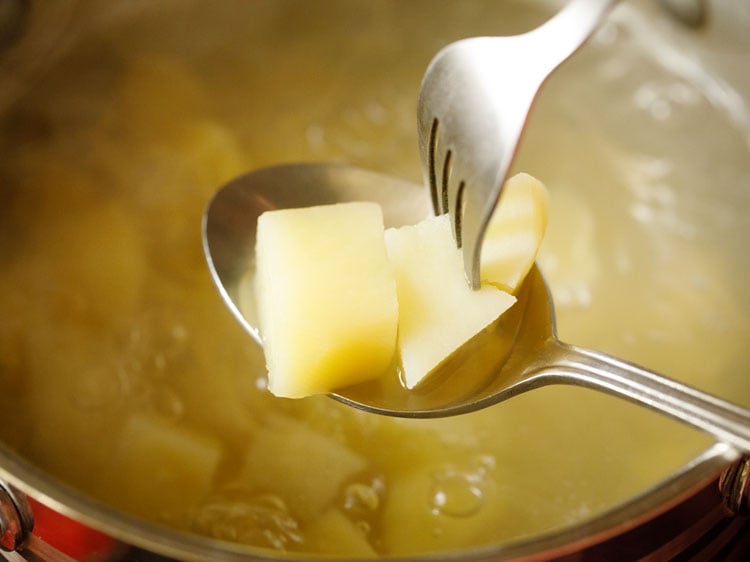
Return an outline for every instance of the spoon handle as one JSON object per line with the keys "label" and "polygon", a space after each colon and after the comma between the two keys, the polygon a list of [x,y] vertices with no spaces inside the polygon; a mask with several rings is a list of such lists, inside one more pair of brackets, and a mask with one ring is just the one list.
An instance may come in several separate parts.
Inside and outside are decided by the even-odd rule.
{"label": "spoon handle", "polygon": [[601,353],[558,342],[556,342],[548,365],[542,368],[543,373],[539,373],[544,378],[550,377],[552,382],[564,383],[591,388],[613,395],[618,396],[660,412],[703,431],[743,453],[750,453],[750,411],[741,407],[633,364]]}

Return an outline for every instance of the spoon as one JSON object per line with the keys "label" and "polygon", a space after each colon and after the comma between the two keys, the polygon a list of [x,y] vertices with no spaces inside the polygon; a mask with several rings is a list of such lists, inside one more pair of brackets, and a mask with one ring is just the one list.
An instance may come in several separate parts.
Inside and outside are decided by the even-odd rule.
{"label": "spoon", "polygon": [[[552,384],[564,384],[587,387],[645,406],[702,430],[742,452],[750,453],[750,411],[630,363],[603,354],[562,343],[557,338],[551,296],[541,272],[534,265],[519,291],[517,303],[496,322],[450,356],[416,389],[408,390],[402,387],[395,371],[375,380],[338,390],[330,396],[344,403],[369,412],[394,416],[416,418],[444,417],[466,413],[492,405],[533,389]],[[404,180],[342,164],[291,164],[262,169],[237,178],[220,189],[208,205],[203,222],[203,244],[211,274],[226,304],[240,323],[258,344],[262,344],[258,329],[252,286],[257,217],[266,210],[311,206],[349,201],[372,201],[381,204],[386,227],[416,223],[430,214],[431,205],[423,187]]]}

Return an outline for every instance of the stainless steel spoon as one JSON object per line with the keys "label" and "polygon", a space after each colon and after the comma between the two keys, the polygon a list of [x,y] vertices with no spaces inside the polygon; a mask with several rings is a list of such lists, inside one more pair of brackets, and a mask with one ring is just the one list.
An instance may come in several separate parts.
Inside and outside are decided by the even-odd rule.
{"label": "stainless steel spoon", "polygon": [[[563,343],[557,339],[551,297],[541,273],[535,266],[522,286],[516,305],[495,323],[442,363],[424,384],[410,391],[402,387],[396,373],[386,373],[378,380],[342,389],[330,396],[344,403],[373,413],[412,418],[443,417],[465,413],[489,406],[535,388],[553,384],[564,384],[587,387],[643,405],[702,430],[742,452],[750,452],[750,411],[619,359]],[[271,209],[300,207],[346,201],[374,201],[382,205],[386,227],[416,223],[430,213],[431,204],[424,188],[396,178],[344,165],[298,164],[262,169],[237,178],[219,190],[207,207],[203,223],[203,243],[211,274],[228,307],[256,342],[260,344],[252,294],[248,289],[253,271],[256,222],[260,213]]]}

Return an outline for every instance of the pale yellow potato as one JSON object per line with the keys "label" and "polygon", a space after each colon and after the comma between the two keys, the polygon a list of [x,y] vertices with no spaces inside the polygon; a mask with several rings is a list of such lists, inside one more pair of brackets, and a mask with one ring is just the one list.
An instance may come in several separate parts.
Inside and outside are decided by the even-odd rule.
{"label": "pale yellow potato", "polygon": [[255,492],[276,495],[282,498],[294,516],[303,521],[310,521],[331,507],[346,485],[369,467],[367,459],[330,435],[323,434],[294,419],[276,414],[267,420],[267,425],[257,431],[247,452],[241,478],[242,482]]}
{"label": "pale yellow potato", "polygon": [[440,363],[457,349],[490,324],[515,303],[515,297],[488,284],[474,292],[466,282],[461,254],[453,241],[448,215],[428,218],[416,225],[388,229],[385,233],[386,247],[395,273],[399,307],[399,347],[405,387],[412,389]]}
{"label": "pale yellow potato", "polygon": [[359,202],[297,209],[278,210],[265,213],[258,220],[256,256],[256,290],[260,328],[269,376],[269,390],[277,396],[299,397],[326,392],[381,376],[390,364],[395,353],[398,321],[398,306],[392,268],[387,258],[383,235],[383,221],[381,208],[373,203]]}
{"label": "pale yellow potato", "polygon": [[533,264],[543,240],[548,220],[548,193],[543,183],[528,174],[520,173],[507,180],[498,205],[488,226],[482,246],[481,261],[481,276],[483,282],[491,283],[511,293],[515,293],[528,273]]}
{"label": "pale yellow potato", "polygon": [[[9,384],[0,371],[0,378],[4,383],[3,395],[7,387],[8,399],[20,401],[30,418],[20,435],[24,437],[29,456],[63,479],[88,491],[96,485],[117,444],[116,436],[122,425],[122,418],[126,413],[124,406],[126,397],[120,382],[112,337],[98,326],[93,328],[81,323],[80,319],[71,318],[67,321],[50,322],[46,303],[28,300],[29,307],[25,318],[26,326],[18,334],[19,350],[31,349],[35,352],[20,356],[19,368],[23,368],[18,386]],[[101,440],[103,434],[109,435],[111,439]]]}
{"label": "pale yellow potato", "polygon": [[[214,437],[159,416],[147,414],[134,414],[127,422],[122,432],[117,438],[118,447],[111,459],[107,474],[104,496],[121,508],[138,515],[166,520],[179,526],[189,526],[189,513],[198,506],[211,489],[215,472],[219,464],[222,450],[220,442]],[[121,493],[124,488],[128,493]]]}
{"label": "pale yellow potato", "polygon": [[305,545],[307,550],[330,555],[364,558],[375,558],[377,553],[367,539],[363,531],[351,520],[338,509],[332,508],[327,511],[310,524],[305,530]]}

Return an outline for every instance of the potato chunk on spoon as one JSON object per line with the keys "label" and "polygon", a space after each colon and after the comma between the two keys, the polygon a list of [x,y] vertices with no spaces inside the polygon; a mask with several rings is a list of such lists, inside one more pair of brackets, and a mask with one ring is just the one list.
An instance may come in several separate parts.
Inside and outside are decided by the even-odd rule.
{"label": "potato chunk on spoon", "polygon": [[[498,322],[440,364],[427,383],[407,391],[395,377],[382,376],[375,380],[342,389],[331,395],[335,399],[363,410],[386,415],[417,418],[442,417],[466,413],[498,403],[524,392],[550,384],[564,384],[587,387],[648,407],[704,431],[741,452],[750,452],[750,411],[633,364],[596,352],[565,344],[557,340],[551,296],[541,273],[536,266],[531,269],[517,295],[518,301]],[[227,306],[256,343],[261,343],[255,310],[241,302],[243,286],[253,270],[257,219],[266,210],[323,205],[348,201],[372,201],[381,204],[385,227],[416,223],[429,213],[429,201],[423,187],[393,177],[345,165],[319,164],[296,164],[266,168],[241,176],[222,187],[209,203],[203,218],[203,244],[211,274]]]}

